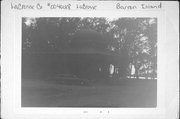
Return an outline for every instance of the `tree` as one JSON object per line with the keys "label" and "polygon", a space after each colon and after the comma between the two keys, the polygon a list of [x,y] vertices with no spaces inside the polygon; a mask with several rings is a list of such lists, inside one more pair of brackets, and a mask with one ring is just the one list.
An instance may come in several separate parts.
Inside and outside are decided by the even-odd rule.
{"label": "tree", "polygon": [[[156,19],[152,18],[121,18],[119,19],[114,21],[111,23],[115,25],[114,26],[111,30],[118,41],[119,47],[116,47],[116,50],[120,50],[118,51],[120,52],[124,51],[127,56],[128,53],[128,57],[126,57],[126,60],[130,62],[129,63],[130,65],[134,65],[135,71],[135,75],[137,79],[138,79],[140,71],[143,67],[143,65],[145,69],[145,63],[147,68],[146,69],[145,72],[147,72],[146,70],[151,70],[151,65],[154,64],[153,67],[154,71],[153,73],[155,76],[156,66],[156,58],[155,54],[157,51],[157,44],[156,46],[157,40],[157,23]],[[132,68],[131,70],[128,70],[131,72]]]}
{"label": "tree", "polygon": [[[54,52],[66,48],[71,40],[73,40],[74,35],[79,31],[84,30],[90,30],[95,31],[99,33],[103,36],[104,41],[107,44],[106,49],[122,56],[124,62],[123,67],[127,68],[126,74],[131,74],[133,65],[135,69],[135,75],[138,80],[139,75],[143,75],[147,74],[154,78],[157,72],[157,18],[121,18],[112,20],[108,20],[108,18],[90,18],[88,17],[84,18],[74,17],[72,18],[22,18],[22,44],[23,52]],[[122,64],[117,64],[116,68],[122,66]],[[131,69],[128,69],[130,65]]]}

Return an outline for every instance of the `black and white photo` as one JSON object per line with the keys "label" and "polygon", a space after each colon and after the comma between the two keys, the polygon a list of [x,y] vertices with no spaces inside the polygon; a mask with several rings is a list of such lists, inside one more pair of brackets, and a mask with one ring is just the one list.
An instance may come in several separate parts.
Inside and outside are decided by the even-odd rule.
{"label": "black and white photo", "polygon": [[1,119],[53,119],[111,119],[177,119],[179,110],[179,45],[179,9],[178,2],[162,1],[55,1],[43,0],[29,1],[10,0],[1,2],[1,99]]}
{"label": "black and white photo", "polygon": [[157,22],[157,18],[116,18],[94,17],[87,17],[83,18],[79,17],[65,17],[47,18],[49,17],[33,18],[26,17],[22,19],[22,98],[22,107],[122,107],[156,107],[157,101]]}

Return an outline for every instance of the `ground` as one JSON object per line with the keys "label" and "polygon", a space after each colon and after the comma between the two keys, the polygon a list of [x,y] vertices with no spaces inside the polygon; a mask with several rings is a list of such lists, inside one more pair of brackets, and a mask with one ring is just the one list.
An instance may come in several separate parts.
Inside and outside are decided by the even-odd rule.
{"label": "ground", "polygon": [[157,81],[155,80],[143,80],[129,79],[125,79],[109,84],[93,84],[89,85],[73,84],[63,84],[59,83],[55,80],[51,79],[30,79],[25,78],[27,79],[22,79],[22,106],[25,107],[156,107],[157,95],[156,97],[157,87]]}

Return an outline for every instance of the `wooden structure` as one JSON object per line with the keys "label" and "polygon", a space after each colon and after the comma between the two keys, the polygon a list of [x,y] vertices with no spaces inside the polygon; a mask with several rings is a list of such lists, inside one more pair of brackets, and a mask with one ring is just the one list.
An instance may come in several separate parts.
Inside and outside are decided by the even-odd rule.
{"label": "wooden structure", "polygon": [[73,38],[68,41],[69,42],[66,48],[61,49],[60,48],[58,52],[30,53],[24,53],[23,56],[23,72],[24,76],[34,76],[36,75],[32,73],[36,73],[37,75],[44,76],[53,76],[57,74],[70,74],[75,75],[80,78],[83,78],[91,80],[108,80],[113,77],[117,78],[125,75],[126,71],[126,67],[123,60],[121,55],[107,49],[108,42],[105,40],[101,34],[95,31],[93,31],[83,30],[76,33]]}

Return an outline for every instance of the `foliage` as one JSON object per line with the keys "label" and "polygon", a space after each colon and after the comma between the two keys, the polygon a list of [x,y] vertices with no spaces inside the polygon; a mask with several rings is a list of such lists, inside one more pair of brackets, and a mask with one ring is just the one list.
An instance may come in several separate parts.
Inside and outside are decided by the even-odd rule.
{"label": "foliage", "polygon": [[[121,54],[126,62],[130,65],[125,67],[127,67],[127,75],[135,74],[136,78],[143,76],[147,77],[148,75],[152,78],[156,78],[157,66],[157,18],[122,18],[111,20],[107,18],[79,18],[73,17],[75,18],[22,18],[22,44],[23,52],[52,52],[57,51],[66,47],[76,32],[82,30],[94,30],[101,34],[107,41],[108,39],[107,49],[118,54]],[[135,72],[132,71],[134,66]]]}

